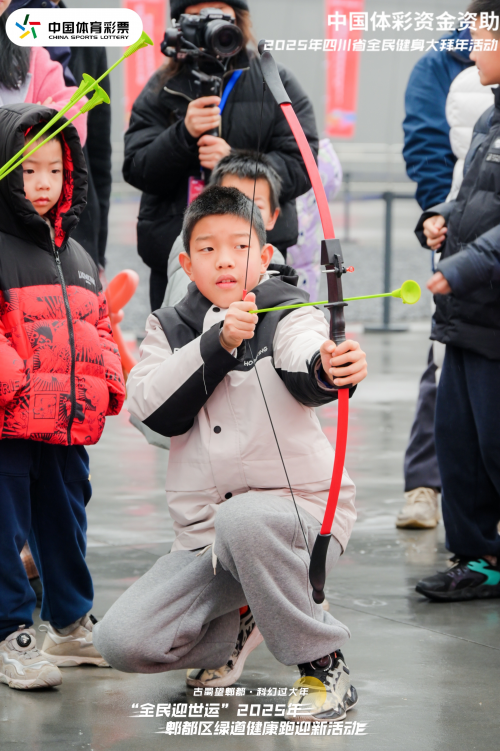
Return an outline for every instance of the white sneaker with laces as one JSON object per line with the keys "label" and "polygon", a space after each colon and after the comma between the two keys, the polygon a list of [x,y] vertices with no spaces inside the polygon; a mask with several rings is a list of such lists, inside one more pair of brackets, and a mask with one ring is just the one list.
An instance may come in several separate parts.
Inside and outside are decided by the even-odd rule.
{"label": "white sneaker with laces", "polygon": [[240,617],[240,627],[236,645],[232,655],[226,664],[215,670],[201,669],[187,669],[186,684],[192,687],[226,687],[231,686],[240,678],[247,656],[264,640],[256,624],[250,609]]}
{"label": "white sneaker with laces", "polygon": [[93,625],[97,622],[93,615],[86,615],[63,630],[57,630],[50,624],[42,624],[38,630],[47,632],[42,648],[41,654],[48,660],[59,667],[73,667],[85,664],[90,664],[99,667],[110,667],[94,646],[92,638]]}
{"label": "white sneaker with laces", "polygon": [[22,624],[16,632],[9,635],[4,641],[0,642],[0,682],[5,683],[12,689],[32,689],[53,687],[62,684],[62,676],[58,668],[42,656],[36,645],[36,631],[32,628],[26,628]]}
{"label": "white sneaker with laces", "polygon": [[404,507],[397,517],[396,526],[399,528],[423,529],[436,527],[439,521],[439,516],[438,493],[434,488],[423,487],[419,487],[404,493],[406,502]]}

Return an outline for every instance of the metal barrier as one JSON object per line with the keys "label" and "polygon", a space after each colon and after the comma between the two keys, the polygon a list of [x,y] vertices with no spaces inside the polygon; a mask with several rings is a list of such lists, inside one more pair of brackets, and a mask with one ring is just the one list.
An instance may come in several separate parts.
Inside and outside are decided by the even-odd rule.
{"label": "metal barrier", "polygon": [[[350,190],[350,173],[345,175],[344,203],[344,242],[354,242],[349,236],[350,232],[350,203],[354,200],[385,200],[385,231],[384,254],[384,293],[392,291],[391,282],[392,252],[393,206],[394,200],[415,200],[414,195],[389,191],[377,194],[370,194],[354,198]],[[398,332],[407,331],[408,327],[404,325],[391,323],[391,297],[383,298],[383,318],[381,323],[365,326],[365,332]]]}

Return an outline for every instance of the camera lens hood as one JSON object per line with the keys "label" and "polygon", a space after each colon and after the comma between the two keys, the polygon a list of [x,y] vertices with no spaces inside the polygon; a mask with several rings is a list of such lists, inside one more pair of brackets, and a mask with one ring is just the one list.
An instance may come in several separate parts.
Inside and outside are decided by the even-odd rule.
{"label": "camera lens hood", "polygon": [[205,31],[205,47],[217,56],[224,58],[231,57],[239,53],[243,47],[243,36],[239,27],[232,23],[229,23],[221,19],[215,19],[208,22]]}

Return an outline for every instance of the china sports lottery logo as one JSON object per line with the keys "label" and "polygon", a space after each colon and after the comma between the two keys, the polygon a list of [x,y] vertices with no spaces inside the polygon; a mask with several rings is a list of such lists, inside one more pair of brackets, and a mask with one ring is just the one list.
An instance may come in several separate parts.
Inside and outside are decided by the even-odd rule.
{"label": "china sports lottery logo", "polygon": [[[19,24],[21,23],[16,22],[16,26],[23,32],[19,37],[19,39],[23,39],[31,33],[32,33],[34,39],[38,38],[34,26],[41,26],[40,22],[34,21],[29,21],[29,14],[27,14],[24,20],[24,25]],[[31,28],[27,28],[28,25]]]}

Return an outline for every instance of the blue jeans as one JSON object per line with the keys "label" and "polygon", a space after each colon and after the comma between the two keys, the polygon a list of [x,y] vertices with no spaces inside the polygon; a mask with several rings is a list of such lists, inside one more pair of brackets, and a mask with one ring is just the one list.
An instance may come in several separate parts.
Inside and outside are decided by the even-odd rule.
{"label": "blue jeans", "polygon": [[41,618],[48,621],[56,628],[64,628],[90,611],[93,600],[93,588],[91,576],[85,561],[87,524],[85,506],[91,498],[88,454],[83,446],[57,446],[29,440],[0,440],[0,641],[23,624],[27,627],[33,624],[32,616],[36,603],[36,596],[30,585],[19,554],[28,538],[43,585],[43,596]]}
{"label": "blue jeans", "polygon": [[442,506],[447,548],[458,556],[477,558],[485,555],[500,556],[500,537],[497,530],[500,513],[500,362],[448,344],[437,394],[435,433],[437,455],[442,483]]}

